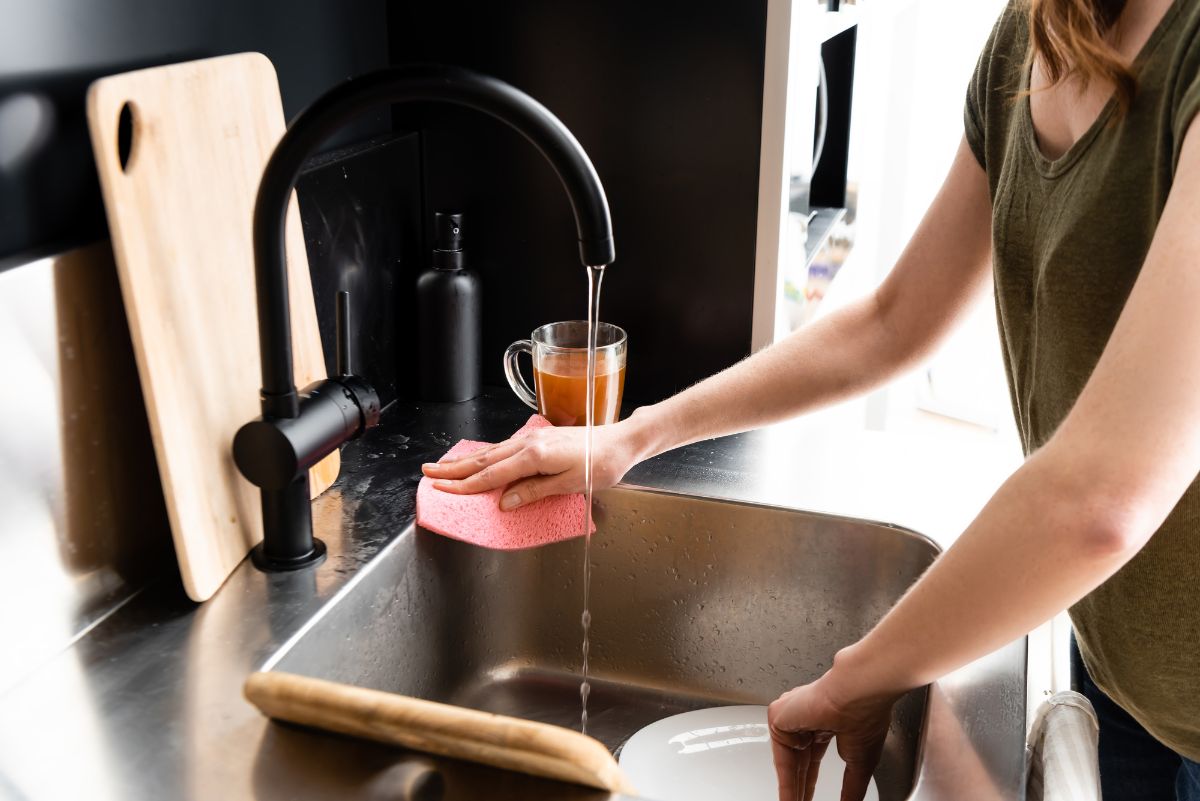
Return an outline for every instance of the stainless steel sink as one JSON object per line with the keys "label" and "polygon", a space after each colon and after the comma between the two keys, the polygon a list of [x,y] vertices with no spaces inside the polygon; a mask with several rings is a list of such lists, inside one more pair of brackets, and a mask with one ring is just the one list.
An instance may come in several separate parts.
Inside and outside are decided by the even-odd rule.
{"label": "stainless steel sink", "polygon": [[[939,550],[931,540],[910,531],[878,523],[765,506],[621,487],[597,495],[598,533],[592,538],[591,645],[592,686],[588,732],[615,751],[642,726],[675,713],[713,705],[769,702],[789,688],[816,678],[827,669],[835,652],[867,631],[932,562]],[[398,537],[268,664],[276,669],[578,728],[580,721],[580,669],[583,539],[520,552],[490,551],[413,528]],[[898,706],[876,779],[883,801],[908,798],[916,784],[926,715],[926,691],[911,692]]]}

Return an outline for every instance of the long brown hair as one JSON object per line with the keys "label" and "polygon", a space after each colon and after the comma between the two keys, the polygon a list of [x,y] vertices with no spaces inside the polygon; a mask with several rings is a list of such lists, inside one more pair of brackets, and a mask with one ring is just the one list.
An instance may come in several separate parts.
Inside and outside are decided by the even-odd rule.
{"label": "long brown hair", "polygon": [[1136,81],[1127,63],[1104,37],[1115,24],[1127,0],[1030,0],[1029,13],[1032,48],[1029,56],[1038,55],[1051,85],[1071,77],[1078,78],[1082,89],[1094,81],[1103,81],[1113,87],[1121,114],[1128,110],[1136,91]]}

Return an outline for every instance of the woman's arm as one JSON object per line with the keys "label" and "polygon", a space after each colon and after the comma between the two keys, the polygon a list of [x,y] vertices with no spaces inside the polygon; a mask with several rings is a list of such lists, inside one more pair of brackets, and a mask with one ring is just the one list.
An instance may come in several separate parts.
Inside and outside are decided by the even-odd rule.
{"label": "woman's arm", "polygon": [[649,456],[680,445],[770,424],[866,392],[922,360],[943,338],[985,285],[990,273],[991,206],[986,178],[964,140],[940,190],[897,264],[879,288],[864,299],[798,330],[791,336],[663,402],[640,410]]}
{"label": "woman's arm", "polygon": [[[803,329],[718,374],[656,405],[640,408],[627,420],[596,430],[598,484],[613,485],[637,462],[683,444],[762,426],[864,392],[917,362],[942,339],[986,283],[989,272],[991,207],[986,178],[964,140],[939,193],[894,269],[874,294]],[[521,505],[551,494],[578,491],[582,486],[582,436],[578,430],[544,430],[526,439],[502,443],[455,462],[426,466],[424,471],[446,491],[472,493],[516,483],[504,497],[518,496]]]}
{"label": "woman's arm", "polygon": [[788,752],[788,731],[839,731],[839,752],[848,763],[846,780],[855,792],[842,798],[857,799],[878,757],[880,713],[899,692],[928,683],[1028,632],[1090,592],[1135,555],[1161,525],[1200,470],[1200,230],[1200,135],[1194,125],[1184,142],[1175,181],[1143,267],[1106,348],[1076,404],[1051,440],[1005,483],[963,535],[864,639],[836,655],[833,668],[815,683],[793,691],[772,706],[772,721],[782,748],[777,747],[781,781],[796,779],[791,759],[810,760],[820,749]]}

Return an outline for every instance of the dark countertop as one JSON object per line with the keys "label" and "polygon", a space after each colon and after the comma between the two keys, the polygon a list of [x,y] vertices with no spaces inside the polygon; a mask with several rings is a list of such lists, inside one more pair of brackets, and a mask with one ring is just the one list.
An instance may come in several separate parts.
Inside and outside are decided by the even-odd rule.
{"label": "dark countertop", "polygon": [[[309,621],[378,552],[413,523],[420,463],[436,459],[460,438],[497,441],[518,428],[531,414],[505,391],[489,390],[483,397],[463,404],[396,404],[385,413],[381,426],[345,448],[339,482],[314,503],[314,528],[330,549],[328,559],[314,570],[268,575],[243,562],[213,599],[199,606],[186,598],[175,577],[151,584],[0,698],[0,796],[21,799],[262,798],[395,797],[395,766],[406,757],[398,751],[329,736],[315,753],[308,736],[268,723],[241,696],[242,681]],[[1025,717],[1025,645],[1023,639],[937,683],[931,695],[931,725],[916,799],[1022,799]],[[625,483],[736,499],[761,500],[762,455],[777,435],[755,432],[685,447],[637,466]],[[484,796],[507,797],[504,772],[471,767]],[[596,798],[596,793],[544,781],[545,798]]]}

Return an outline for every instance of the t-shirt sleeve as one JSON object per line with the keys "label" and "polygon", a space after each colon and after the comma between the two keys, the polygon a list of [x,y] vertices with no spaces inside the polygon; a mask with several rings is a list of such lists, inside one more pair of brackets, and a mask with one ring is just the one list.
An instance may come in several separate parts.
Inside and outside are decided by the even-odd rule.
{"label": "t-shirt sleeve", "polygon": [[1177,165],[1183,141],[1200,108],[1200,13],[1193,11],[1182,22],[1186,31],[1181,44],[1172,99],[1172,136],[1173,142],[1172,169]]}
{"label": "t-shirt sleeve", "polygon": [[986,47],[982,54],[968,85],[964,113],[964,129],[966,141],[979,164],[986,171],[985,129],[984,118],[985,109],[982,99],[986,92],[985,78],[986,74],[986,67],[983,62],[988,52]]}
{"label": "t-shirt sleeve", "polygon": [[1011,59],[1010,54],[1000,52],[1001,44],[1012,14],[1019,13],[1015,3],[1010,3],[998,18],[981,52],[967,88],[964,116],[965,136],[968,144],[981,167],[987,172],[987,151],[988,113],[1000,69],[996,61]]}

